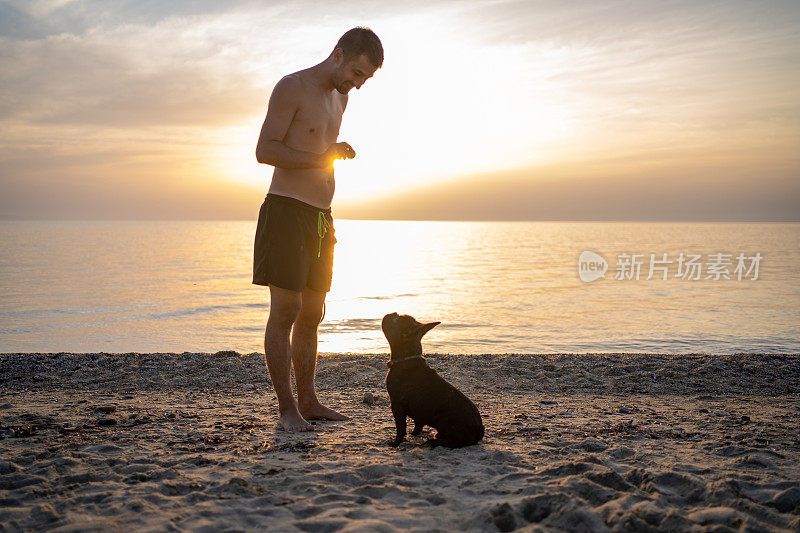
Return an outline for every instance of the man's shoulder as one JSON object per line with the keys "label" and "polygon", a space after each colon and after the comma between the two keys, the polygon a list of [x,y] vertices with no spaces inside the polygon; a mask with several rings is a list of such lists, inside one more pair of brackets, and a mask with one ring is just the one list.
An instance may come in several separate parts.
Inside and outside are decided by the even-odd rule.
{"label": "man's shoulder", "polygon": [[304,90],[305,83],[303,79],[297,75],[299,73],[294,73],[285,76],[277,82],[272,91],[270,98],[270,102],[281,107],[295,107],[300,105],[304,99],[305,88]]}
{"label": "man's shoulder", "polygon": [[302,72],[302,71],[289,74],[280,79],[275,86],[274,91],[294,91],[301,90],[305,83]]}

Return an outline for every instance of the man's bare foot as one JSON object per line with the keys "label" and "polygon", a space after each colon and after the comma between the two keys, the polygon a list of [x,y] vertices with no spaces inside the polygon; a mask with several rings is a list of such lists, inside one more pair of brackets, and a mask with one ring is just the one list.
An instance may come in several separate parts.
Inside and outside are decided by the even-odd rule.
{"label": "man's bare foot", "polygon": [[296,407],[293,406],[280,415],[279,422],[285,431],[297,432],[315,431],[315,426],[307,421],[298,411]]}
{"label": "man's bare foot", "polygon": [[326,420],[339,421],[350,420],[350,417],[346,416],[317,402],[309,405],[301,404],[299,410],[303,417],[307,420]]}

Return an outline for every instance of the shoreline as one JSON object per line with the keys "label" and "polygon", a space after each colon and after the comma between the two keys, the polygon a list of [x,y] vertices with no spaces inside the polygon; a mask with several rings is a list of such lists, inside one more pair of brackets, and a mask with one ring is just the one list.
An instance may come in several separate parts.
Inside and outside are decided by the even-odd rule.
{"label": "shoreline", "polygon": [[[635,354],[435,354],[424,354],[429,364],[457,386],[491,390],[502,384],[507,390],[537,392],[575,392],[582,391],[611,393],[684,394],[715,391],[727,394],[763,394],[768,395],[800,393],[800,354],[747,354],[709,355],[692,353],[680,355],[643,353]],[[107,387],[150,390],[168,388],[239,388],[272,390],[263,354],[256,352],[246,354],[230,351],[219,352],[147,353],[130,352],[126,353],[0,353],[0,386],[12,390],[18,387],[33,388]],[[376,354],[320,353],[317,368],[317,384],[320,389],[351,385],[383,389],[388,353]],[[481,375],[491,371],[493,383],[484,383]]]}
{"label": "shoreline", "polygon": [[427,355],[428,363],[479,405],[487,435],[478,445],[456,450],[425,448],[431,429],[393,449],[386,444],[395,432],[384,383],[388,355],[321,354],[316,378],[321,399],[354,419],[346,422],[318,422],[314,433],[287,433],[277,427],[276,404],[262,354],[186,354],[0,354],[0,530],[106,531],[111,529],[216,531],[225,529],[283,531],[516,531],[797,531],[800,526],[800,355],[603,354],[595,355]]}

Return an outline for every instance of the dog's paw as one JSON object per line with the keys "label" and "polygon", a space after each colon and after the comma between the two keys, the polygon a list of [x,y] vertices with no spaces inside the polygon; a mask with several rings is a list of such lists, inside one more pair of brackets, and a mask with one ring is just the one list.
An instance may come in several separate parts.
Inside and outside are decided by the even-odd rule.
{"label": "dog's paw", "polygon": [[387,440],[387,444],[392,447],[396,447],[400,445],[403,441],[403,440],[392,439],[388,441]]}

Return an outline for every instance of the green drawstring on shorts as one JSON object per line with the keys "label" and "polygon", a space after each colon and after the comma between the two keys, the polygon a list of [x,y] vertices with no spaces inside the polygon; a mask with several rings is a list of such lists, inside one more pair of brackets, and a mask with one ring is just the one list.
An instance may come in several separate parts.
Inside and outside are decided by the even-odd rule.
{"label": "green drawstring on shorts", "polygon": [[330,224],[325,216],[325,213],[322,211],[318,211],[318,235],[319,239],[317,259],[321,254],[321,248],[322,240],[330,228]]}

